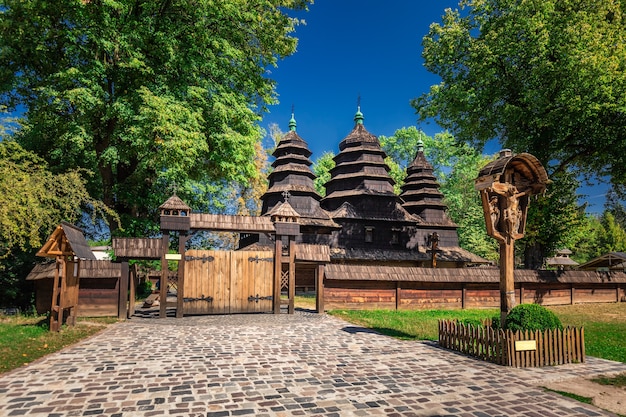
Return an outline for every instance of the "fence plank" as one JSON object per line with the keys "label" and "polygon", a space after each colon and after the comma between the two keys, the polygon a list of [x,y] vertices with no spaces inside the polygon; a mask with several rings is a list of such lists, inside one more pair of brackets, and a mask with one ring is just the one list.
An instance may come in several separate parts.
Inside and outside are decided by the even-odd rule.
{"label": "fence plank", "polygon": [[[489,326],[472,326],[448,320],[440,320],[438,324],[439,332],[439,342],[442,347],[452,349],[483,360],[513,367],[531,367],[548,366],[569,363],[580,363],[585,362],[584,329],[569,327],[563,330],[525,331],[495,330]],[[534,340],[536,344],[536,350],[525,350],[517,351],[515,347],[515,341]]]}

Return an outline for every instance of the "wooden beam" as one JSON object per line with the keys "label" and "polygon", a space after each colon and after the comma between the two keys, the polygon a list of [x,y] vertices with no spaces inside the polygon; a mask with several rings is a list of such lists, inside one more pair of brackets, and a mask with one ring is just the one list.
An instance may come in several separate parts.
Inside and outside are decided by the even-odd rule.
{"label": "wooden beam", "polygon": [[185,233],[181,232],[179,235],[179,245],[178,252],[181,256],[181,258],[178,262],[178,269],[177,274],[178,278],[177,293],[177,299],[176,318],[182,318],[184,314],[184,297],[185,267],[185,253],[186,243],[189,236]]}
{"label": "wooden beam", "polygon": [[169,269],[168,265],[168,261],[166,259],[166,255],[169,249],[169,231],[164,231],[162,238],[161,270],[160,287],[160,311],[159,318],[166,318],[167,298],[168,276]]}
{"label": "wooden beam", "polygon": [[274,262],[274,277],[273,300],[273,310],[274,314],[280,314],[281,304],[281,286],[282,264],[282,244],[280,236],[276,236],[275,239]]}
{"label": "wooden beam", "polygon": [[289,236],[289,283],[288,285],[289,289],[288,293],[289,295],[289,299],[288,314],[294,314],[295,310],[295,260],[296,244],[294,236]]}
{"label": "wooden beam", "polygon": [[[118,299],[118,319],[121,320],[126,319],[128,313],[129,275],[129,264],[127,260],[121,263],[121,273],[118,286],[119,290]],[[130,304],[134,304],[134,291],[130,291],[133,296],[130,300]]]}
{"label": "wooden beam", "polygon": [[506,317],[512,308],[516,306],[514,280],[514,240],[510,238],[508,242],[500,243],[500,291],[501,313],[501,326],[503,329]]}
{"label": "wooden beam", "polygon": [[324,302],[324,268],[325,268],[324,264],[318,264],[316,271],[316,309],[318,313],[325,313]]}

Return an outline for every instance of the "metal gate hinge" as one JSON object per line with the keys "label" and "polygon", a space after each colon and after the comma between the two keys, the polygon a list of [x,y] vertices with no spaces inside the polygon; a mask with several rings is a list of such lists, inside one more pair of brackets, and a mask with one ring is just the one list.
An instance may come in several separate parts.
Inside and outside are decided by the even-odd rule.
{"label": "metal gate hinge", "polygon": [[248,260],[250,262],[255,262],[257,263],[262,261],[267,262],[273,262],[274,259],[272,258],[265,258],[253,257],[249,257]]}
{"label": "metal gate hinge", "polygon": [[207,262],[211,262],[214,261],[215,258],[212,256],[203,256],[199,257],[193,256],[185,256],[185,261],[190,261],[199,260],[203,262],[203,263]]}
{"label": "metal gate hinge", "polygon": [[253,302],[254,301],[258,303],[261,300],[268,300],[272,301],[273,300],[273,296],[262,296],[262,297],[257,294],[256,296],[249,296],[248,299],[249,302]]}

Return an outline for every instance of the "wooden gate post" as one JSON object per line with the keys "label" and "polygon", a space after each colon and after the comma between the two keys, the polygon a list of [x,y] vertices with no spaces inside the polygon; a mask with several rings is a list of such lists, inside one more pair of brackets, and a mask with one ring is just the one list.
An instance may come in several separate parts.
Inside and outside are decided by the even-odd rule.
{"label": "wooden gate post", "polygon": [[130,308],[134,303],[135,292],[131,287],[129,277],[130,274],[129,269],[129,262],[126,260],[121,263],[121,270],[119,283],[118,306],[118,320],[122,320],[129,317],[129,312]]}
{"label": "wooden gate post", "polygon": [[182,318],[184,314],[184,296],[185,266],[185,257],[186,243],[188,239],[188,234],[181,232],[179,235],[179,248],[178,250],[180,258],[178,260],[178,269],[177,274],[178,278],[177,289],[177,299],[176,318]]}
{"label": "wooden gate post", "polygon": [[324,264],[319,264],[316,269],[316,309],[318,313],[324,313],[325,309],[324,302],[324,268],[325,268]]}
{"label": "wooden gate post", "polygon": [[168,261],[166,258],[169,248],[169,231],[165,230],[167,231],[163,231],[162,240],[161,274],[159,285],[159,295],[160,309],[159,318],[166,318],[167,300],[167,294],[169,270]]}
{"label": "wooden gate post", "polygon": [[276,236],[274,252],[274,277],[273,300],[273,314],[280,314],[281,304],[281,289],[282,267],[282,242],[280,236]]}
{"label": "wooden gate post", "polygon": [[[289,192],[284,192],[285,201],[275,206],[269,214],[271,219],[274,224],[276,245],[275,248],[275,274],[280,270],[280,279],[278,288],[279,300],[283,282],[282,277],[283,272],[282,270],[284,261],[282,258],[282,237],[288,238],[287,245],[287,280],[288,308],[288,314],[294,314],[295,288],[295,259],[296,245],[295,238],[300,234],[299,215],[288,202]],[[281,255],[277,255],[280,251]]]}
{"label": "wooden gate post", "polygon": [[294,314],[295,310],[295,257],[296,247],[295,236],[290,236],[289,241],[289,262],[288,266],[289,274],[288,295],[289,299],[288,310],[288,314]]}

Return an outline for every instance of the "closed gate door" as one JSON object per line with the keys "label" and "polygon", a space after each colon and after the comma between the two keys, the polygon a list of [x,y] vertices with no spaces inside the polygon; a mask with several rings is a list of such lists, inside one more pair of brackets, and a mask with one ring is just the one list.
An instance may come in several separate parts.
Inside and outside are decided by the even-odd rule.
{"label": "closed gate door", "polygon": [[272,312],[273,270],[273,253],[266,251],[211,251],[191,250],[186,252],[185,261],[185,271],[183,307],[184,314],[223,314],[257,312]]}

